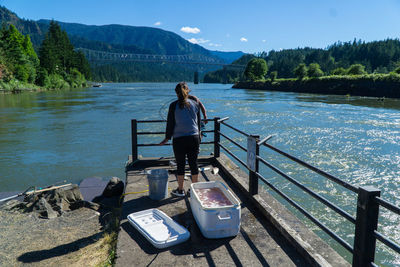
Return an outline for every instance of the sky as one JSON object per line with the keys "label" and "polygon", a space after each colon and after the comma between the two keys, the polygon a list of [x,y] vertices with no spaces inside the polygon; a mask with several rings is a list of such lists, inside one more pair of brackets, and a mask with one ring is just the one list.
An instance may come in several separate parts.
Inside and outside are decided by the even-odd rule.
{"label": "sky", "polygon": [[143,26],[154,27],[173,32],[191,42],[196,43],[210,50],[229,51],[242,51],[248,53],[257,53],[265,51],[286,49],[302,47],[325,48],[338,41],[344,42],[361,39],[366,42],[400,37],[400,0],[383,0],[377,1],[363,0],[274,0],[145,0],[0,0],[0,5],[4,6],[14,12],[20,17],[33,20],[46,19],[53,19],[58,21],[96,25],[118,24],[134,26]]}

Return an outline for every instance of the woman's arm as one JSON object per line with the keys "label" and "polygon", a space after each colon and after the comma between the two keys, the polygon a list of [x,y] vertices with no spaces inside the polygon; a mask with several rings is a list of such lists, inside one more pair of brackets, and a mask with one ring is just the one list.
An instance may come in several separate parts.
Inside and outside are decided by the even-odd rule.
{"label": "woman's arm", "polygon": [[176,101],[174,101],[174,102],[170,104],[167,119],[167,123],[166,128],[165,139],[162,141],[161,141],[159,145],[163,145],[165,144],[172,138],[175,125],[175,119],[174,115],[176,103]]}
{"label": "woman's arm", "polygon": [[[193,100],[197,102],[199,104],[200,108],[201,111],[205,120],[207,119],[206,109],[205,108],[201,101],[196,96],[190,95],[189,94],[188,98]],[[204,123],[207,123],[207,121],[204,121]]]}

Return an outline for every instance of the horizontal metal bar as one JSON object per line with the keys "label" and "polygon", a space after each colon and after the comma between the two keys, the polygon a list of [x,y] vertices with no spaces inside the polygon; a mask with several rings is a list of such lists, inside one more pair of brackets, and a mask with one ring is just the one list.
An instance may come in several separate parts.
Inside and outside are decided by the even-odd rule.
{"label": "horizontal metal bar", "polygon": [[214,141],[209,141],[207,142],[202,142],[199,144],[214,144]]}
{"label": "horizontal metal bar", "polygon": [[[154,123],[167,122],[167,120],[137,120],[137,123]],[[203,119],[200,121],[213,121],[213,119]]]}
{"label": "horizontal metal bar", "polygon": [[247,149],[242,146],[230,138],[224,134],[220,132],[219,133],[219,134],[234,144],[246,152],[247,152]]}
{"label": "horizontal metal bar", "polygon": [[247,169],[248,169],[248,167],[246,163],[245,163],[241,160],[235,155],[231,152],[225,147],[221,144],[217,144],[222,148],[230,155],[234,158],[240,163]]}
{"label": "horizontal metal bar", "polygon": [[323,176],[340,185],[354,192],[354,193],[358,193],[358,187],[356,187],[342,180],[315,167],[291,155],[278,149],[271,145],[267,143],[264,143],[264,147],[265,146],[292,160],[313,171]]}
{"label": "horizontal metal bar", "polygon": [[[137,144],[138,147],[142,147],[153,146],[161,146],[158,144]],[[167,144],[163,144],[166,145],[172,145],[172,143],[165,143]]]}
{"label": "horizontal metal bar", "polygon": [[[142,147],[155,146],[161,146],[158,144],[137,144],[138,147]],[[214,144],[214,142],[212,141],[208,141],[210,142],[202,142],[199,144]],[[167,143],[164,145],[172,145],[172,143]]]}
{"label": "horizontal metal bar", "polygon": [[387,237],[378,232],[379,231],[374,230],[374,236],[380,241],[398,253],[400,253],[400,246],[392,241]]}
{"label": "horizontal metal bar", "polygon": [[216,120],[220,123],[224,121],[229,119],[229,117],[226,117],[222,118],[218,120]]}
{"label": "horizontal metal bar", "polygon": [[237,132],[238,132],[248,137],[250,136],[250,135],[240,130],[239,130],[232,126],[224,122],[222,122],[220,123],[236,131]]}
{"label": "horizontal metal bar", "polygon": [[[137,135],[144,135],[159,134],[165,134],[165,132],[137,132]],[[209,130],[205,131],[200,131],[203,133],[212,133],[215,131],[213,130]]]}
{"label": "horizontal metal bar", "polygon": [[307,212],[307,211],[294,201],[285,194],[278,189],[259,173],[256,173],[256,175],[272,189],[281,196],[293,206],[297,209],[313,222],[325,232],[351,253],[354,251],[353,247],[344,240],[339,236],[324,225],[317,219],[313,216]]}
{"label": "horizontal metal bar", "polygon": [[356,218],[355,218],[345,211],[331,202],[325,198],[319,195],[296,180],[283,172],[279,169],[273,165],[269,163],[262,158],[258,156],[257,157],[258,160],[263,163],[274,171],[282,176],[309,194],[313,197],[321,202],[342,216],[352,223],[355,224],[356,220]]}
{"label": "horizontal metal bar", "polygon": [[166,120],[137,120],[137,123],[155,123],[166,122]]}
{"label": "horizontal metal bar", "polygon": [[144,135],[159,134],[165,134],[165,132],[137,132],[137,135]]}
{"label": "horizontal metal bar", "polygon": [[398,207],[389,202],[385,200],[380,197],[375,197],[375,201],[376,200],[378,204],[395,213],[398,215],[400,215],[400,207]]}
{"label": "horizontal metal bar", "polygon": [[[138,135],[158,134],[165,134],[165,132],[137,132]],[[211,130],[209,131],[200,131],[203,133],[212,133],[215,131]]]}
{"label": "horizontal metal bar", "polygon": [[257,143],[258,146],[262,145],[267,142],[267,141],[273,137],[275,136],[273,135],[269,135],[269,136],[265,138]]}

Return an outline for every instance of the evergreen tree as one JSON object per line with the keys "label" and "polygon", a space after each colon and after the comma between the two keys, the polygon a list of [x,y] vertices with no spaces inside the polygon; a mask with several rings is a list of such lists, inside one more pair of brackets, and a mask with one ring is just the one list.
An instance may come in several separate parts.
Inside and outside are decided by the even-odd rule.
{"label": "evergreen tree", "polygon": [[38,58],[33,48],[33,46],[28,35],[26,36],[22,35],[16,28],[14,25],[10,25],[8,28],[4,27],[0,30],[0,50],[2,50],[2,55],[3,61],[4,66],[10,71],[13,76],[19,80],[26,82],[34,82],[36,75],[36,69],[39,63]]}
{"label": "evergreen tree", "polygon": [[82,52],[75,52],[66,32],[62,30],[60,26],[56,22],[52,21],[50,24],[49,29],[45,37],[39,50],[40,62],[40,66],[50,74],[58,74],[62,76],[66,79],[68,75],[77,70],[88,78],[91,76],[89,64],[84,56]]}

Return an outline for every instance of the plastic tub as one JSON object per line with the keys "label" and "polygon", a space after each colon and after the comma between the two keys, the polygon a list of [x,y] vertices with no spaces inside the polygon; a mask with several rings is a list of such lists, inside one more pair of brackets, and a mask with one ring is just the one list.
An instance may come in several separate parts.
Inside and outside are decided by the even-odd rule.
{"label": "plastic tub", "polygon": [[154,200],[160,200],[166,198],[168,194],[168,170],[166,169],[153,169],[147,172],[147,176],[149,187],[149,197]]}
{"label": "plastic tub", "polygon": [[237,235],[240,229],[240,224],[241,212],[240,203],[224,184],[218,181],[213,181],[209,182],[191,183],[190,203],[192,212],[195,219],[203,236],[207,238],[223,238]]}
{"label": "plastic tub", "polygon": [[181,243],[187,240],[191,236],[187,229],[178,224],[167,215],[161,211],[157,209],[149,209],[127,215],[128,222],[137,229],[151,244],[157,248],[164,248]]}

